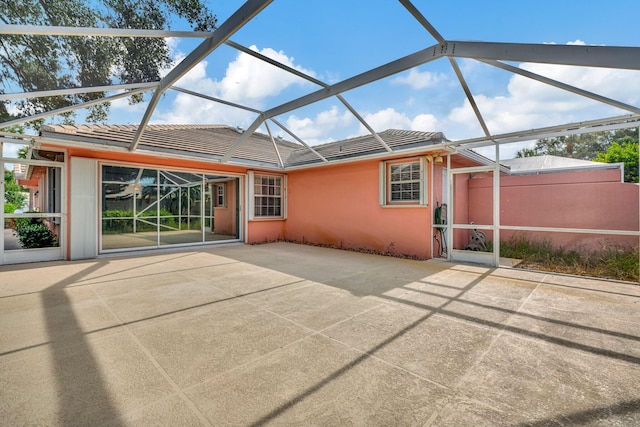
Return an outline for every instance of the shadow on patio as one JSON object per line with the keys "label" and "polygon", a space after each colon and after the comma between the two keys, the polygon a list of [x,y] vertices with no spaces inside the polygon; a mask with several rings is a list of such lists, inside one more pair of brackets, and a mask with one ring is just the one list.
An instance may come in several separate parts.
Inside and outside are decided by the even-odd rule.
{"label": "shadow on patio", "polygon": [[50,263],[6,268],[1,272],[2,382],[5,420],[15,423],[132,425],[136,424],[333,425],[337,424],[402,425],[544,425],[598,422],[629,424],[639,422],[640,338],[636,326],[640,287],[529,272],[432,262],[421,262],[281,243],[257,246],[227,246],[205,250],[71,263]]}

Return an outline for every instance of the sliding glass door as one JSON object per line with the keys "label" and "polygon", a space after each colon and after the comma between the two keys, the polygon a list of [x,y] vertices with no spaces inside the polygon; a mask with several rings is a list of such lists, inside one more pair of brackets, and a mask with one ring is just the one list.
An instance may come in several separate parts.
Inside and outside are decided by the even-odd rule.
{"label": "sliding glass door", "polygon": [[240,239],[239,208],[239,177],[164,170],[152,168],[110,165],[102,165],[101,200],[101,248],[102,252],[132,249],[138,249],[236,240]]}

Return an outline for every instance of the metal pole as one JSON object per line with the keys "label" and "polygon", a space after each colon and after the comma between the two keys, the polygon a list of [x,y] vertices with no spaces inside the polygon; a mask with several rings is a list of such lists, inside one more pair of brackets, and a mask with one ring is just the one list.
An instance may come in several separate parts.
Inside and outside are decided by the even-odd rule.
{"label": "metal pole", "polygon": [[494,210],[493,215],[493,220],[494,228],[493,237],[494,267],[500,267],[500,246],[501,242],[500,237],[500,144],[495,143],[495,149],[496,159],[495,164],[493,184],[494,188],[493,193],[494,200],[493,205]]}
{"label": "metal pole", "polygon": [[454,246],[453,219],[453,212],[455,208],[455,201],[454,199],[455,195],[453,175],[451,167],[451,155],[447,153],[447,169],[448,191],[447,221],[446,235],[448,244],[447,245],[447,260],[451,262],[452,258],[451,256]]}

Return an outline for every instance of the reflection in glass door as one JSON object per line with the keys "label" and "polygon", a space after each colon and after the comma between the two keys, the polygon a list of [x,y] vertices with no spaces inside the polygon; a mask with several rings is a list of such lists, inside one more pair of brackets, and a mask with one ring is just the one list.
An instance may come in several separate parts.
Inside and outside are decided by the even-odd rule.
{"label": "reflection in glass door", "polygon": [[[233,177],[125,166],[102,165],[101,251],[105,251],[178,245],[201,244],[208,242],[236,240],[240,239],[239,218],[234,212],[239,207],[238,198],[239,178]],[[224,191],[228,188],[233,188],[233,197],[224,197]]]}
{"label": "reflection in glass door", "polygon": [[160,203],[159,245],[198,243],[203,241],[202,206],[201,200],[203,193],[203,179],[201,174],[196,174],[179,172],[159,171],[161,185],[160,194]]}
{"label": "reflection in glass door", "polygon": [[63,259],[64,213],[64,153],[32,148],[24,145],[1,142],[0,147],[2,156],[0,162],[4,172],[4,178],[1,182],[0,187],[4,196],[0,203],[4,228],[0,240],[0,264],[8,264]]}

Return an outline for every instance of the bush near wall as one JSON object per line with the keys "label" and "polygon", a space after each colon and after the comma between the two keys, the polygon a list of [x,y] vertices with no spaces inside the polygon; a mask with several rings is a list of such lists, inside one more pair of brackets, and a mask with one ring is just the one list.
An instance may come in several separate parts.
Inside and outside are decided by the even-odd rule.
{"label": "bush near wall", "polygon": [[16,225],[15,230],[22,247],[25,249],[55,247],[59,247],[58,236],[44,223],[42,218],[15,218]]}

